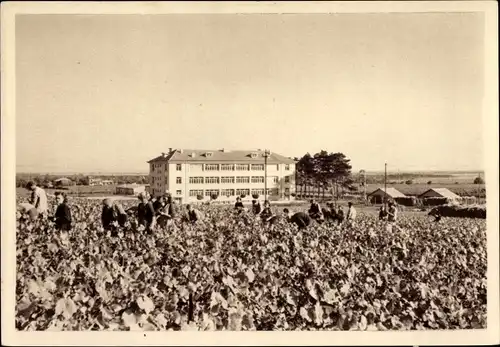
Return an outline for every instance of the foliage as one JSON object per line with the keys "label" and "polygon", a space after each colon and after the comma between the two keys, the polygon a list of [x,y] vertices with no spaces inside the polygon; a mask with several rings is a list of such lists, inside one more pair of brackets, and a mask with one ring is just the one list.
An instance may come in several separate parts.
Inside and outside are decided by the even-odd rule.
{"label": "foliage", "polygon": [[409,185],[413,184],[413,180],[409,180],[405,181],[405,184]]}
{"label": "foliage", "polygon": [[[259,218],[232,216],[232,207],[199,206],[206,216],[205,223],[192,225],[175,222],[179,228],[175,233],[160,229],[150,236],[133,222],[114,237],[100,227],[100,203],[72,197],[70,203],[75,223],[71,232],[59,232],[48,222],[30,223],[17,218],[17,256],[16,327],[21,330],[106,330],[110,331],[143,330],[401,330],[486,328],[486,222],[481,220],[443,218],[439,224],[424,216],[402,215],[398,230],[378,221],[376,217],[359,213],[355,229],[315,224],[303,232],[281,220],[272,231],[262,226]],[[123,201],[123,207],[128,208],[137,203]]]}
{"label": "foliage", "polygon": [[448,205],[444,205],[436,207],[431,210],[429,214],[434,215],[438,212],[441,216],[450,217],[475,218],[486,219],[486,205],[474,205],[466,206],[460,205],[450,204]]}
{"label": "foliage", "polygon": [[483,178],[481,177],[477,177],[475,178],[473,183],[476,184],[485,184],[485,182]]}
{"label": "foliage", "polygon": [[308,187],[317,187],[322,189],[324,196],[325,190],[334,189],[337,197],[339,187],[352,190],[354,182],[351,177],[351,169],[350,160],[342,153],[328,153],[324,149],[312,156],[308,153],[299,159],[296,166],[297,182],[301,187],[305,186],[306,192]]}
{"label": "foliage", "polygon": [[198,194],[197,196],[197,200],[203,200],[204,198],[202,194]]}
{"label": "foliage", "polygon": [[252,197],[254,199],[258,199],[259,198],[259,194],[253,194]]}

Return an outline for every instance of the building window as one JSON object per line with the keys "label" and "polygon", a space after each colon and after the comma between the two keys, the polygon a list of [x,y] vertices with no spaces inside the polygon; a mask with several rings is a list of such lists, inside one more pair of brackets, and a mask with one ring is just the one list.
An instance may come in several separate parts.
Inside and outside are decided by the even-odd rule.
{"label": "building window", "polygon": [[205,177],[205,183],[208,184],[218,184],[219,182],[219,178],[217,177]]}
{"label": "building window", "polygon": [[276,170],[279,171],[279,164],[276,165]]}
{"label": "building window", "polygon": [[251,170],[254,171],[263,171],[264,169],[264,164],[252,164],[251,166]]}
{"label": "building window", "polygon": [[222,189],[221,192],[221,196],[225,196],[227,197],[234,196],[235,194],[235,190],[233,189]]}
{"label": "building window", "polygon": [[252,177],[251,178],[251,183],[264,183],[264,176],[254,176]]}
{"label": "building window", "polygon": [[273,176],[272,178],[272,182],[274,183],[278,183],[279,181],[278,177],[277,176]]}
{"label": "building window", "polygon": [[268,189],[268,195],[275,196],[277,196],[279,192],[278,188],[271,188],[273,189]]}
{"label": "building window", "polygon": [[203,164],[190,164],[190,171],[196,172],[197,171],[203,171]]}
{"label": "building window", "polygon": [[213,195],[217,195],[218,197],[219,193],[219,190],[215,189],[207,189],[209,190],[205,190],[205,196],[210,197]]}
{"label": "building window", "polygon": [[264,195],[264,189],[252,189],[251,192],[252,195],[256,194],[262,196]]}
{"label": "building window", "polygon": [[235,177],[221,177],[221,183],[224,184],[234,184],[235,182]]}
{"label": "building window", "polygon": [[182,169],[182,165],[180,164],[176,164],[176,171],[181,171]]}
{"label": "building window", "polygon": [[182,182],[182,178],[181,177],[177,177],[176,179],[176,183],[179,184],[183,183]]}
{"label": "building window", "polygon": [[285,176],[285,183],[289,183],[290,181],[290,176]]}
{"label": "building window", "polygon": [[203,190],[190,190],[189,192],[189,196],[191,197],[195,197],[199,195],[203,195]]}
{"label": "building window", "polygon": [[221,171],[233,171],[234,169],[234,164],[221,164],[221,168],[220,166]]}
{"label": "building window", "polygon": [[235,168],[237,172],[238,171],[249,171],[249,165],[247,164],[236,164]]}
{"label": "building window", "polygon": [[290,165],[288,164],[285,165],[285,170],[288,171],[290,170]]}
{"label": "building window", "polygon": [[285,188],[285,194],[289,194],[290,192],[290,188]]}
{"label": "building window", "polygon": [[176,195],[182,195],[182,190],[176,190]]}
{"label": "building window", "polygon": [[250,177],[241,176],[237,176],[239,177],[236,177],[236,183],[250,183]]}
{"label": "building window", "polygon": [[190,177],[189,179],[189,183],[192,184],[203,184],[204,182],[204,178],[202,177]]}
{"label": "building window", "polygon": [[218,171],[219,169],[219,164],[205,164],[205,171]]}
{"label": "building window", "polygon": [[248,189],[236,189],[236,195],[239,196],[243,196],[241,195],[248,196],[250,195],[250,190]]}

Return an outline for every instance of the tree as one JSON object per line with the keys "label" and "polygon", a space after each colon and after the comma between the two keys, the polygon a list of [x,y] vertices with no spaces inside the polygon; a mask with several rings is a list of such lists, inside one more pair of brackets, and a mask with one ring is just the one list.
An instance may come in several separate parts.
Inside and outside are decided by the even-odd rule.
{"label": "tree", "polygon": [[485,182],[483,178],[478,176],[478,177],[475,178],[473,183],[476,184],[484,184]]}
{"label": "tree", "polygon": [[301,190],[302,195],[304,189],[307,194],[307,189],[309,185],[311,185],[314,179],[314,163],[313,158],[308,152],[302,157],[300,158],[296,165],[297,182],[300,182]]}
{"label": "tree", "polygon": [[404,183],[408,185],[409,185],[413,184],[413,180],[409,179],[411,180],[408,180]]}
{"label": "tree", "polygon": [[217,200],[218,196],[217,194],[212,194],[211,197],[212,200]]}
{"label": "tree", "polygon": [[428,181],[427,184],[430,185],[432,184],[432,181]]}

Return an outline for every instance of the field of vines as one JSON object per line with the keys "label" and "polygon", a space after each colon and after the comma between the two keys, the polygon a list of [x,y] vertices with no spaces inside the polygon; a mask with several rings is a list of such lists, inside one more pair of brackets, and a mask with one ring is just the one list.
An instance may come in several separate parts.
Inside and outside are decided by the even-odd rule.
{"label": "field of vines", "polygon": [[[355,227],[314,225],[303,231],[282,221],[272,229],[262,225],[260,220],[244,220],[235,216],[230,207],[202,206],[206,219],[203,224],[192,225],[177,221],[177,230],[158,230],[151,235],[132,224],[113,237],[100,227],[100,202],[74,198],[70,200],[74,223],[71,232],[56,232],[51,222],[27,222],[17,218],[17,249],[16,326],[18,330],[80,331],[91,330],[125,331],[198,330],[382,330],[469,329],[486,328],[486,223],[485,219],[444,218],[437,223],[425,214],[401,215],[397,228],[391,228],[372,215],[359,213]],[[122,203],[128,206],[136,205],[136,200]]]}

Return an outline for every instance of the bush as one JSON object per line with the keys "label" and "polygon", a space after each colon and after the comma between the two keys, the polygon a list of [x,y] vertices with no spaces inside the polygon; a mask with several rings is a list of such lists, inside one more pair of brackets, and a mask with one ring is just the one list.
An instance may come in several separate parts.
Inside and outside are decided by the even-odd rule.
{"label": "bush", "polygon": [[199,200],[203,200],[203,195],[199,194],[197,196],[198,201]]}
{"label": "bush", "polygon": [[428,181],[427,184],[430,185],[432,184],[432,181]]}
{"label": "bush", "polygon": [[444,206],[439,206],[432,209],[429,213],[429,215],[433,215],[437,213],[444,217],[449,217],[472,218],[477,218],[486,219],[486,206],[482,205],[461,206],[459,205],[442,205]]}
{"label": "bush", "polygon": [[413,180],[409,180],[405,181],[405,184],[409,185],[413,184]]}
{"label": "bush", "polygon": [[247,195],[243,194],[240,196],[242,199],[246,197],[246,196]]}
{"label": "bush", "polygon": [[292,198],[293,197],[296,197],[296,193],[291,193]]}
{"label": "bush", "polygon": [[254,199],[258,199],[259,198],[259,194],[253,194],[252,197]]}
{"label": "bush", "polygon": [[477,177],[475,178],[473,183],[476,184],[484,184],[485,182],[483,178],[481,177]]}
{"label": "bush", "polygon": [[212,194],[211,197],[212,200],[217,200],[218,196],[217,194]]}

